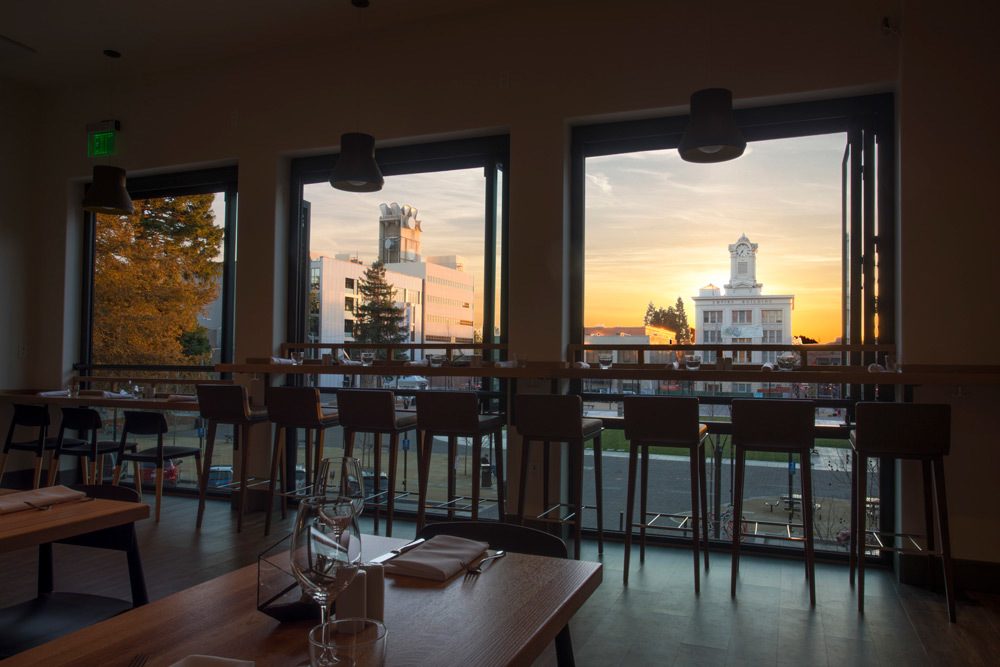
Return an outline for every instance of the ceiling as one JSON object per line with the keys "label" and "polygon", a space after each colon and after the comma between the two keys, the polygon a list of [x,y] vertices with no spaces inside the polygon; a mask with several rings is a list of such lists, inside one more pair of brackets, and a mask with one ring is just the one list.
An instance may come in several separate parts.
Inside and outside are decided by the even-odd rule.
{"label": "ceiling", "polygon": [[[384,28],[393,30],[450,15],[473,13],[504,4],[502,0],[371,0],[371,7],[361,10],[352,6],[350,0],[74,0],[5,0],[0,25],[0,77],[42,88],[180,68],[245,54],[320,44],[336,40],[361,27],[367,30]],[[103,55],[105,49],[118,50],[123,57],[115,61]]]}

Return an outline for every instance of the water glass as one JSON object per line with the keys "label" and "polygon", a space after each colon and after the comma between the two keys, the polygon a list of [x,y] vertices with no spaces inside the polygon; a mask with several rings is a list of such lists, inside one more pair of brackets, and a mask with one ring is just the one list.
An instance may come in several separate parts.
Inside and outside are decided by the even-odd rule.
{"label": "water glass", "polygon": [[360,356],[363,366],[372,366],[374,358],[374,352],[361,352]]}
{"label": "water glass", "polygon": [[383,623],[375,619],[349,618],[325,623],[314,627],[309,634],[310,667],[380,667],[385,664],[386,642],[387,631]]}
{"label": "water glass", "polygon": [[694,371],[699,369],[701,364],[702,359],[700,355],[685,355],[685,366],[686,370]]}
{"label": "water glass", "polygon": [[443,355],[437,354],[429,354],[427,356],[429,365],[432,367],[441,367],[443,364]]}
{"label": "water glass", "polygon": [[612,366],[613,362],[613,354],[610,352],[599,352],[597,357],[599,366],[602,369],[608,369]]}

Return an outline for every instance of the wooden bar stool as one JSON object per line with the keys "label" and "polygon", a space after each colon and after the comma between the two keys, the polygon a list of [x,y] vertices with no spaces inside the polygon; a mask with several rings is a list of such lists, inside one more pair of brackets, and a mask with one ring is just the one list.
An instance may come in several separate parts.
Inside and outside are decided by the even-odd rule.
{"label": "wooden bar stool", "polygon": [[[518,394],[515,399],[515,420],[523,444],[521,458],[518,504],[518,521],[523,524],[524,519],[527,476],[531,442],[543,442],[543,511],[536,519],[557,523],[573,522],[575,534],[575,559],[580,557],[584,509],[596,509],[599,553],[603,553],[601,436],[603,425],[601,419],[583,418],[581,398],[577,395],[550,395]],[[566,442],[569,449],[569,464],[573,493],[570,503],[556,503],[550,507],[548,490],[550,442]],[[584,506],[582,498],[585,442],[593,440],[596,498],[595,507]],[[573,509],[567,516],[552,519],[547,516],[565,506]]]}
{"label": "wooden bar stool", "polygon": [[[59,446],[58,438],[47,435],[50,422],[48,407],[44,405],[35,405],[13,404],[14,412],[0,459],[0,484],[1,486],[7,457],[10,450],[34,452],[35,458],[33,480],[33,488],[39,488],[41,481],[41,470],[45,452],[50,452],[49,473],[47,477],[50,485],[54,480],[57,473],[57,462],[55,454]],[[15,429],[19,427],[38,429],[36,439],[25,441],[14,441]],[[85,444],[83,440],[76,438],[65,438],[66,446],[77,446]]]}
{"label": "wooden bar stool", "polygon": [[503,420],[499,415],[484,415],[479,413],[479,401],[475,392],[439,391],[424,391],[416,393],[417,425],[420,439],[421,457],[417,522],[417,532],[424,528],[433,440],[435,435],[448,436],[448,468],[447,501],[433,507],[447,509],[449,519],[454,518],[455,504],[467,498],[456,494],[456,482],[457,438],[472,438],[472,457],[471,504],[469,508],[472,520],[478,520],[479,512],[481,480],[479,476],[483,435],[489,437],[497,472],[497,499],[499,520],[503,521],[505,516],[502,434]]}
{"label": "wooden bar stool", "polygon": [[[83,408],[61,407],[62,416],[57,437],[58,446],[53,455],[53,463],[50,467],[49,485],[53,483],[53,472],[58,470],[58,460],[61,455],[77,456],[81,461],[83,483],[89,485],[97,485],[103,482],[104,457],[109,454],[117,454],[119,447],[119,442],[110,440],[99,440],[98,435],[103,426],[99,412],[91,408]],[[88,440],[64,437],[67,430],[88,434]],[[126,443],[126,451],[133,452],[137,450],[136,442]]]}
{"label": "wooden bar stool", "polygon": [[[322,407],[320,391],[314,387],[272,387],[267,394],[267,411],[269,420],[276,425],[272,452],[264,535],[269,535],[275,486],[280,472],[282,482],[281,501],[281,515],[284,520],[287,513],[287,499],[289,495],[296,496],[322,485],[324,481],[313,476],[314,471],[319,472],[323,455],[325,430],[340,424],[338,411]],[[288,492],[283,490],[288,487],[288,467],[281,464],[285,459],[285,452],[296,429],[305,429],[305,447],[306,487]],[[314,431],[316,441],[314,450],[312,440]],[[294,471],[291,472],[294,487]]]}
{"label": "wooden bar stool", "polygon": [[[112,485],[118,485],[123,464],[131,461],[133,465],[136,491],[142,498],[142,481],[140,463],[151,463],[155,465],[155,521],[159,523],[161,510],[164,475],[164,461],[193,456],[195,460],[196,471],[199,485],[201,484],[201,451],[199,447],[181,446],[165,446],[163,436],[169,431],[164,414],[157,412],[134,411],[124,411],[124,422],[117,455]],[[129,434],[138,435],[156,435],[157,443],[155,447],[137,451],[128,451],[128,438]]]}
{"label": "wooden bar stool", "polygon": [[[625,437],[630,441],[629,467],[625,526],[624,585],[628,585],[629,567],[632,537],[637,460],[642,453],[640,503],[640,562],[644,562],[646,528],[654,528],[691,531],[694,562],[694,577],[695,593],[700,592],[699,548],[701,540],[705,540],[704,553],[705,569],[709,569],[707,492],[705,466],[705,443],[708,433],[708,426],[699,423],[699,402],[697,398],[638,396],[624,397],[624,415]],[[647,496],[649,473],[649,446],[684,448],[689,449],[691,497],[692,510],[690,516],[647,511]],[[658,526],[654,523],[661,518],[681,519],[679,526]]]}
{"label": "wooden bar stool", "polygon": [[[875,537],[878,550],[941,557],[949,619],[953,624],[956,620],[955,586],[950,541],[943,459],[950,452],[950,406],[943,404],[916,404],[861,402],[856,405],[856,430],[851,432],[850,439],[855,454],[853,462],[851,541],[850,577],[853,584],[856,565],[858,578],[858,611],[864,612],[864,564],[868,533]],[[922,466],[926,549],[921,549],[915,535],[868,530],[866,526],[867,480],[868,458],[877,458],[919,460]],[[913,547],[886,546],[881,539],[883,535],[902,538],[910,542]],[[940,549],[935,550],[934,519],[936,512],[940,533]]]}
{"label": "wooden bar stool", "polygon": [[[740,546],[744,521],[742,517],[746,451],[764,451],[797,454],[800,460],[802,524],[755,521],[755,535],[761,535],[769,539],[781,539],[804,542],[806,576],[808,580],[811,606],[815,606],[815,567],[811,461],[811,452],[814,441],[815,405],[814,401],[798,400],[737,399],[732,401],[731,411],[733,428],[732,441],[736,458],[736,468],[734,474],[733,552],[731,580],[731,595],[735,597],[739,563]],[[779,525],[785,528],[787,534],[757,533],[759,525]],[[800,537],[792,536],[792,528],[802,528],[804,535]]]}
{"label": "wooden bar stool", "polygon": [[[418,417],[412,412],[396,411],[394,393],[389,390],[342,389],[337,392],[337,403],[341,421],[344,428],[344,452],[346,457],[353,457],[354,440],[357,433],[373,433],[375,441],[373,452],[373,484],[372,493],[365,501],[374,500],[372,507],[374,511],[374,532],[378,535],[379,525],[379,513],[382,504],[381,497],[385,498],[386,518],[386,536],[391,536],[395,502],[397,498],[396,487],[396,473],[400,434],[409,431],[416,431]],[[388,488],[385,492],[381,488],[381,434],[389,434],[389,455]],[[418,445],[418,472],[421,464],[421,453]],[[409,494],[404,493],[397,496],[402,498]]]}
{"label": "wooden bar stool", "polygon": [[240,451],[239,477],[236,487],[240,494],[237,524],[237,532],[241,531],[246,505],[246,498],[249,487],[268,482],[267,480],[247,479],[247,473],[250,427],[256,424],[264,424],[268,422],[268,414],[266,410],[255,410],[250,407],[248,395],[245,387],[241,385],[212,384],[196,386],[201,417],[207,421],[207,432],[205,454],[199,492],[199,502],[196,525],[199,530],[203,521],[209,476],[212,464],[218,424],[232,425],[234,454],[236,450]]}

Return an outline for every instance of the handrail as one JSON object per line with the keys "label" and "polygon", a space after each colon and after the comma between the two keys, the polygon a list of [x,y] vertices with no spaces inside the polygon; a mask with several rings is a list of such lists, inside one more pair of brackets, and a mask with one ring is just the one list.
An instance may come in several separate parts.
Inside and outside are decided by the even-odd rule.
{"label": "handrail", "polygon": [[503,352],[507,350],[507,344],[503,343],[375,343],[355,342],[283,342],[280,347],[280,355],[287,358],[293,350],[329,350],[331,355],[340,350],[376,350],[384,352],[386,358],[391,358],[394,351],[426,350],[443,350],[449,360],[454,359],[458,356],[464,356],[467,351],[474,353],[478,351],[480,357],[484,357],[483,351],[498,351]]}
{"label": "handrail", "polygon": [[662,361],[647,361],[640,352],[673,352],[678,360],[682,360],[684,351],[713,352],[719,353],[743,351],[750,352],[794,352],[800,354],[799,366],[803,368],[830,367],[826,365],[810,363],[810,353],[838,352],[842,354],[869,352],[895,356],[895,346],[888,344],[807,344],[773,343],[764,344],[742,343],[636,344],[621,344],[601,341],[600,343],[572,343],[567,345],[567,358],[573,361],[582,361],[586,351],[596,352],[602,350],[636,352],[636,366],[661,363]]}

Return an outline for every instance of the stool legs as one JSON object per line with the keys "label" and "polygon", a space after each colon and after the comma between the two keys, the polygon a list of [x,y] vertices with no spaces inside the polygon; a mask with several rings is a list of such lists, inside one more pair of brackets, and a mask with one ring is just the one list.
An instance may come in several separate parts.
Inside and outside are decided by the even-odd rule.
{"label": "stool legs", "polygon": [[523,439],[522,444],[520,462],[520,469],[518,491],[517,518],[519,524],[524,525],[524,520],[527,476],[530,451],[530,441],[527,439]]}
{"label": "stool legs", "polygon": [[736,585],[739,568],[740,547],[742,523],[745,459],[745,452],[741,447],[736,454],[736,466],[735,473],[732,524],[731,530],[732,538],[731,596],[736,597]]}
{"label": "stool legs", "polygon": [[474,464],[470,466],[471,472],[471,497],[472,501],[471,518],[474,521],[478,520],[478,508],[480,500],[480,495],[481,479],[480,470],[482,446],[482,439],[481,435],[477,435],[473,438],[472,457]]}
{"label": "stool legs", "polygon": [[849,583],[852,588],[855,584],[855,576],[857,565],[857,548],[859,517],[858,468],[858,454],[853,450],[850,455],[851,457],[851,490],[850,494],[851,502],[850,520],[849,563]]}
{"label": "stool legs", "polygon": [[196,529],[200,529],[202,525],[207,493],[207,483],[209,476],[210,468],[212,464],[215,440],[217,432],[217,423],[213,420],[209,420],[207,428],[205,454],[204,469],[199,487],[199,501],[196,522]]}
{"label": "stool legs", "polygon": [[867,535],[866,515],[867,465],[867,457],[856,452],[857,464],[857,475],[858,479],[855,500],[856,508],[857,534],[853,546],[856,554],[858,609],[859,613],[864,613],[864,572]]}
{"label": "stool legs", "polygon": [[576,560],[580,559],[582,540],[583,516],[583,472],[584,446],[582,441],[570,443],[569,461],[574,479],[574,493],[572,501],[575,513],[574,538],[574,551]]}
{"label": "stool legs", "polygon": [[699,509],[700,497],[698,481],[700,477],[699,470],[699,458],[694,450],[689,457],[690,465],[690,476],[692,483],[690,488],[692,508],[691,513],[692,549],[694,568],[694,588],[696,595],[700,593],[700,556],[699,552],[700,542],[699,526],[700,522]]}
{"label": "stool legs", "polygon": [[632,537],[632,528],[634,521],[634,507],[637,467],[640,446],[636,443],[631,443],[629,455],[625,525],[624,562],[623,585],[628,585]]}
{"label": "stool legs", "polygon": [[[601,436],[597,435],[593,441],[594,471],[595,469],[595,489],[596,497],[595,501],[597,516],[598,544],[598,554],[603,556],[603,485]],[[584,443],[581,442],[581,473],[582,475],[584,453]],[[582,510],[581,515],[580,524],[582,529]]]}
{"label": "stool legs", "polygon": [[648,487],[649,453],[648,446],[643,445],[641,449],[641,483],[640,494],[640,564],[644,563],[646,537],[646,525],[647,509]]}
{"label": "stool legs", "polygon": [[395,499],[396,479],[396,473],[398,457],[398,444],[399,437],[398,433],[394,432],[390,434],[389,456],[388,489],[387,507],[386,528],[386,536],[391,538],[392,532]]}
{"label": "stool legs", "polygon": [[264,536],[269,535],[273,510],[273,502],[275,486],[276,486],[279,472],[279,461],[283,453],[281,445],[281,433],[282,429],[279,425],[275,430],[267,495],[267,511],[265,521],[265,527]]}
{"label": "stool legs", "polygon": [[810,605],[814,607],[816,603],[815,580],[815,565],[814,532],[813,520],[814,508],[812,493],[811,464],[811,454],[809,449],[800,451],[800,459],[802,494],[802,509],[805,544],[806,575],[809,583]]}
{"label": "stool legs", "polygon": [[491,435],[497,479],[496,483],[497,487],[498,513],[499,519],[502,522],[506,521],[506,491],[505,486],[506,478],[504,472],[504,457],[502,428],[500,428]]}
{"label": "stool legs", "polygon": [[[234,442],[240,442],[241,451],[240,458],[239,481],[239,491],[240,495],[238,516],[237,521],[237,532],[241,532],[244,514],[245,514],[248,491],[247,482],[248,451],[249,449],[249,426],[234,426],[234,429],[238,429],[239,439],[234,433]],[[210,469],[210,464],[206,459],[201,487],[207,489],[208,473]]]}
{"label": "stool legs", "polygon": [[[701,506],[702,532],[701,536],[704,541],[704,561],[706,572],[709,568],[709,550],[708,546],[709,540],[708,515],[706,472],[706,459],[705,442],[704,441],[697,447],[700,452],[699,463],[700,476],[699,477]],[[692,456],[699,455],[693,451]]]}
{"label": "stool legs", "polygon": [[373,529],[375,535],[379,534],[380,507],[382,491],[381,486],[381,446],[380,435],[374,432],[373,459],[373,494],[376,499],[374,506]]}
{"label": "stool legs", "polygon": [[433,434],[427,431],[423,431],[418,434],[418,450],[420,453],[420,462],[418,468],[418,506],[416,524],[417,522],[416,532],[419,533],[425,525],[426,521],[426,508],[431,455],[431,451],[433,440]]}
{"label": "stool legs", "polygon": [[453,435],[448,435],[447,476],[447,514],[449,520],[454,520],[455,513],[453,501],[456,495],[456,485],[457,487],[455,464],[457,460],[457,438]]}
{"label": "stool legs", "polygon": [[[944,473],[943,458],[939,456],[933,459],[933,466],[940,535],[945,591],[950,622],[956,622],[956,610],[954,576],[953,566],[950,547],[950,535],[948,519],[947,502]],[[924,491],[927,496],[931,493],[929,488]]]}

